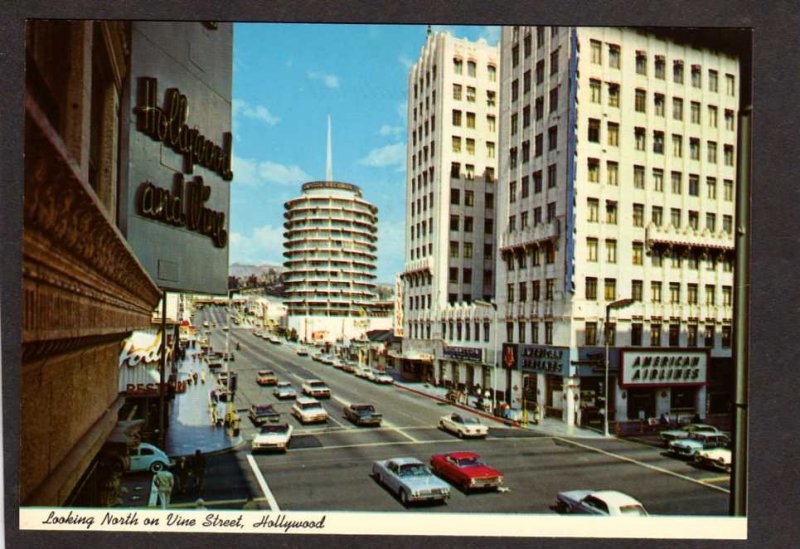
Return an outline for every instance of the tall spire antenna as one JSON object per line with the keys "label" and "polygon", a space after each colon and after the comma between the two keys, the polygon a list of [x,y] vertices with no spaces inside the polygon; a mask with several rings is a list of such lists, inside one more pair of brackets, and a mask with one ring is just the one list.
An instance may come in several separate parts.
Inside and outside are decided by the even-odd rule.
{"label": "tall spire antenna", "polygon": [[326,181],[333,181],[332,168],[332,148],[331,125],[331,119],[329,114],[328,117],[328,122],[327,145],[327,153],[326,176]]}

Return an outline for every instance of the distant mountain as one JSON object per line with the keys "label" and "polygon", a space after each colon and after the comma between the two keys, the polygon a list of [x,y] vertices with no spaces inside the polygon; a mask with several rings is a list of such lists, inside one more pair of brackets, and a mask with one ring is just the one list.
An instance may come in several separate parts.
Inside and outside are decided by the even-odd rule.
{"label": "distant mountain", "polygon": [[253,275],[258,276],[269,275],[270,273],[277,274],[282,274],[286,269],[281,265],[271,265],[267,264],[257,265],[253,265],[234,263],[229,266],[229,275],[240,278],[244,278]]}

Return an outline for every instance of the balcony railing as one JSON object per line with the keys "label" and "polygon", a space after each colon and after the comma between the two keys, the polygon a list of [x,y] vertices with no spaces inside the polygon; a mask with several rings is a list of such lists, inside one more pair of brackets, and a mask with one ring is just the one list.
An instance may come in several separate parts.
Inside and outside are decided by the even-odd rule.
{"label": "balcony railing", "polygon": [[409,274],[421,271],[427,270],[433,272],[433,258],[427,257],[406,262],[404,268],[404,274]]}
{"label": "balcony railing", "polygon": [[683,228],[676,228],[671,225],[663,226],[657,226],[651,223],[646,229],[646,240],[648,247],[657,244],[684,247],[717,249],[722,250],[734,250],[734,238],[732,234],[723,231],[717,232],[712,232],[706,229],[696,230],[689,227]]}
{"label": "balcony railing", "polygon": [[560,219],[554,219],[548,223],[540,224],[500,235],[500,249],[503,250],[518,247],[522,247],[530,245],[538,245],[543,242],[557,239],[560,235]]}

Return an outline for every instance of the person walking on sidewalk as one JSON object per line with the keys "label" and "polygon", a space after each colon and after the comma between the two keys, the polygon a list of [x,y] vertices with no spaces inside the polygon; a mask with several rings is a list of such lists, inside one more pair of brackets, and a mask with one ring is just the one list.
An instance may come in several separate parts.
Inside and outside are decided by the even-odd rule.
{"label": "person walking on sidewalk", "polygon": [[176,472],[177,488],[179,493],[184,494],[188,486],[189,470],[189,466],[185,456],[180,457],[176,466]]}
{"label": "person walking on sidewalk", "polygon": [[161,509],[167,509],[169,505],[172,491],[174,484],[174,478],[171,472],[166,469],[161,469],[155,476],[154,483],[156,488]]}
{"label": "person walking on sidewalk", "polygon": [[206,459],[200,449],[197,449],[194,455],[192,466],[195,482],[195,488],[198,494],[199,495],[203,489],[206,465]]}

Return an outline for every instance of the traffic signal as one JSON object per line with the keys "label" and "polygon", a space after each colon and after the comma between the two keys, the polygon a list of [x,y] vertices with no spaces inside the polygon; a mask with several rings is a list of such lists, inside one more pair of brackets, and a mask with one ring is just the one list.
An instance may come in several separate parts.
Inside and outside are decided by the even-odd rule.
{"label": "traffic signal", "polygon": [[237,389],[238,383],[238,374],[232,374],[231,373],[230,378],[228,385],[229,390],[233,393],[235,393]]}

